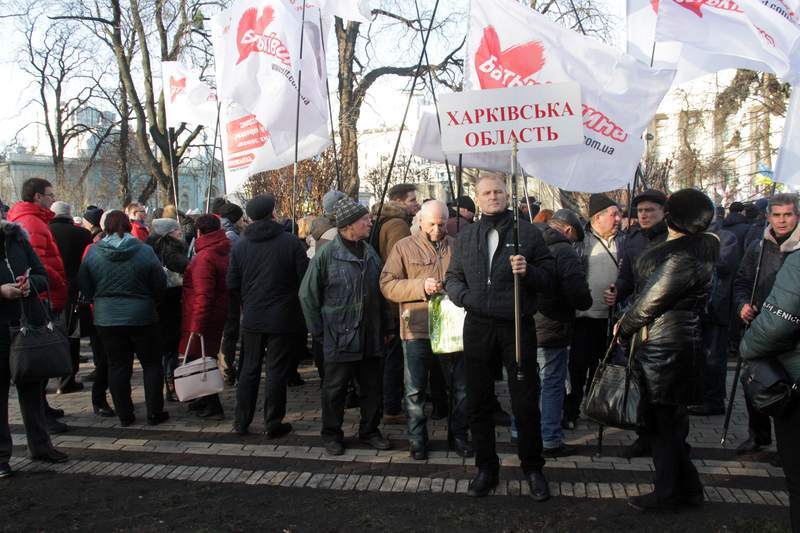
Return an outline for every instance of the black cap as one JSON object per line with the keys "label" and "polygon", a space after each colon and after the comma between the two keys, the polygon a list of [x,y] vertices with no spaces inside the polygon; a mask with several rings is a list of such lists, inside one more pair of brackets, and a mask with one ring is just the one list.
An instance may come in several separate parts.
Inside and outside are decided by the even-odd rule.
{"label": "black cap", "polygon": [[617,203],[607,196],[603,194],[592,194],[589,200],[588,213],[590,218],[596,214],[609,208],[613,206],[617,206]]}
{"label": "black cap", "polygon": [[692,235],[700,233],[706,230],[714,219],[714,205],[710,198],[702,192],[695,189],[683,189],[672,194],[665,205],[667,223],[670,228],[681,233]]}
{"label": "black cap", "polygon": [[276,201],[272,195],[259,195],[248,202],[246,206],[246,213],[251,220],[256,221],[268,218],[272,215]]}
{"label": "black cap", "polygon": [[242,217],[244,213],[241,207],[231,202],[227,202],[219,208],[217,213],[220,217],[225,218],[233,224],[239,221]]}
{"label": "black cap", "polygon": [[654,189],[650,189],[642,192],[634,197],[632,204],[634,209],[636,208],[641,201],[649,201],[664,206],[667,202],[667,196],[662,192]]}
{"label": "black cap", "polygon": [[95,207],[96,208],[87,209],[85,213],[83,214],[83,218],[93,226],[100,226],[100,220],[104,212],[102,209]]}
{"label": "black cap", "polygon": [[732,202],[729,207],[729,211],[732,213],[740,213],[744,211],[745,207],[744,203],[738,201]]}
{"label": "black cap", "polygon": [[583,241],[585,236],[584,230],[580,218],[577,213],[569,209],[560,209],[555,212],[551,218],[551,220],[558,220],[567,224],[573,228],[577,237],[578,241]]}
{"label": "black cap", "polygon": [[476,211],[476,207],[474,201],[468,196],[463,195],[458,198],[451,204],[454,208],[457,204],[460,208],[464,208],[473,213],[477,212]]}

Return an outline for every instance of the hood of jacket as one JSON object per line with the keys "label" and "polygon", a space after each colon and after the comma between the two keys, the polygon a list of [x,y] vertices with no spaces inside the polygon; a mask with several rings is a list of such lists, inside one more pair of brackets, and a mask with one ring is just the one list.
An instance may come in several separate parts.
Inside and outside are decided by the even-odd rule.
{"label": "hood of jacket", "polygon": [[740,224],[749,224],[750,222],[745,216],[740,213],[729,213],[725,218],[723,222],[723,227],[728,227]]}
{"label": "hood of jacket", "polygon": [[13,205],[8,214],[8,220],[13,222],[24,216],[34,216],[40,219],[47,224],[55,217],[54,213],[48,209],[43,208],[32,202],[20,201]]}
{"label": "hood of jacket", "polygon": [[[388,201],[383,204],[383,207],[380,212],[380,221],[384,221],[395,218],[398,218],[408,222],[410,217],[405,207],[402,203],[394,201]],[[380,203],[373,205],[372,210],[372,215],[377,216]]]}
{"label": "hood of jacket", "polygon": [[[782,253],[787,253],[797,251],[800,247],[800,223],[791,234],[788,239],[783,242],[779,247]],[[764,229],[763,238],[770,241],[776,245],[778,245],[777,241],[771,231],[771,227],[767,224]]]}
{"label": "hood of jacket", "polygon": [[243,237],[248,240],[254,242],[261,242],[273,239],[281,234],[285,233],[284,227],[273,220],[262,220],[256,221],[247,226],[243,233]]}
{"label": "hood of jacket", "polygon": [[28,236],[23,227],[16,223],[10,222],[6,220],[0,220],[0,230],[2,231],[4,238],[13,240],[19,242],[26,240],[28,240]]}
{"label": "hood of jacket", "polygon": [[122,239],[115,234],[105,237],[96,243],[97,253],[101,254],[110,261],[115,262],[120,262],[128,260],[134,256],[144,244],[138,239],[134,237],[127,232]]}
{"label": "hood of jacket", "polygon": [[227,237],[224,230],[220,229],[198,237],[195,244],[195,249],[198,252],[208,249],[214,253],[223,256],[229,253],[231,246],[230,240]]}

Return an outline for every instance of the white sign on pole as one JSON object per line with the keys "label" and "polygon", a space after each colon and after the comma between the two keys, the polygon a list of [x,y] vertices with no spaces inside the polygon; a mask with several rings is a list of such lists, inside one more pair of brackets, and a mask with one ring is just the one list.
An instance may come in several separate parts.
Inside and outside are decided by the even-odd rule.
{"label": "white sign on pole", "polygon": [[579,83],[563,83],[463,92],[441,95],[439,101],[442,147],[444,153],[449,154],[509,151],[515,139],[520,149],[551,147],[583,144],[584,140],[581,113],[581,92]]}

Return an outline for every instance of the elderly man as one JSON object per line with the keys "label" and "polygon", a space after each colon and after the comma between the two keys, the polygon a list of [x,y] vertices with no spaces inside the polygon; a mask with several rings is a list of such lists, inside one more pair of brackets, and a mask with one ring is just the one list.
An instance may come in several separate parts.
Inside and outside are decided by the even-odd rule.
{"label": "elderly man", "polygon": [[442,364],[446,381],[450,387],[453,406],[448,421],[448,443],[462,458],[474,455],[468,440],[468,423],[466,411],[466,387],[462,352],[438,357],[432,353],[428,329],[428,298],[442,292],[444,277],[450,261],[454,239],[447,235],[448,210],[446,204],[433,200],[423,204],[420,214],[420,232],[397,242],[388,258],[381,275],[381,289],[386,299],[399,304],[400,320],[400,335],[405,355],[404,383],[410,454],[416,460],[426,460],[428,436],[424,411],[429,375],[434,365]]}
{"label": "elderly man", "polygon": [[[467,311],[464,327],[464,350],[467,384],[467,405],[478,473],[469,486],[468,495],[475,497],[485,497],[498,483],[499,459],[496,453],[493,393],[494,387],[492,362],[501,359],[507,370],[512,409],[518,428],[518,453],[533,499],[543,502],[550,497],[549,486],[543,474],[542,440],[540,431],[539,384],[536,367],[536,334],[534,316],[537,310],[537,293],[549,290],[554,280],[554,262],[539,230],[529,223],[521,223],[519,229],[519,255],[514,255],[514,221],[509,206],[509,197],[504,180],[499,175],[483,174],[477,184],[477,201],[483,215],[478,223],[471,225],[459,234],[446,278],[446,290],[453,302]],[[522,369],[526,371],[526,379],[518,379],[518,368],[515,358],[515,332],[514,275],[520,276],[522,325],[520,336]]]}
{"label": "elderly man", "polygon": [[336,237],[315,254],[300,287],[300,300],[308,329],[312,336],[323,348],[325,378],[322,387],[322,439],[328,455],[343,455],[344,448],[342,427],[348,384],[354,377],[359,384],[361,418],[359,428],[359,439],[374,448],[384,450],[391,448],[391,443],[380,434],[382,367],[385,338],[388,332],[388,318],[385,314],[386,306],[379,289],[379,278],[383,263],[367,241],[372,225],[368,209],[345,196],[335,206],[335,218],[338,230]]}

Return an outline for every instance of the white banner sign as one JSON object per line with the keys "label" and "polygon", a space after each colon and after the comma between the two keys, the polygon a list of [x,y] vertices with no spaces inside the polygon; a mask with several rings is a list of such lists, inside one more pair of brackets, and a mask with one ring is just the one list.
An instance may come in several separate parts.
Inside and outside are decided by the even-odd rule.
{"label": "white banner sign", "polygon": [[796,191],[800,186],[800,84],[792,87],[792,94],[786,115],[786,121],[784,127],[782,144],[777,157],[777,164],[775,170],[775,181],[791,185]]}
{"label": "white banner sign", "polygon": [[509,150],[515,141],[520,149],[575,145],[583,143],[581,111],[580,85],[573,83],[561,83],[535,86],[462,92],[441,95],[439,103],[440,119],[442,126],[442,150],[448,154],[492,152]]}

